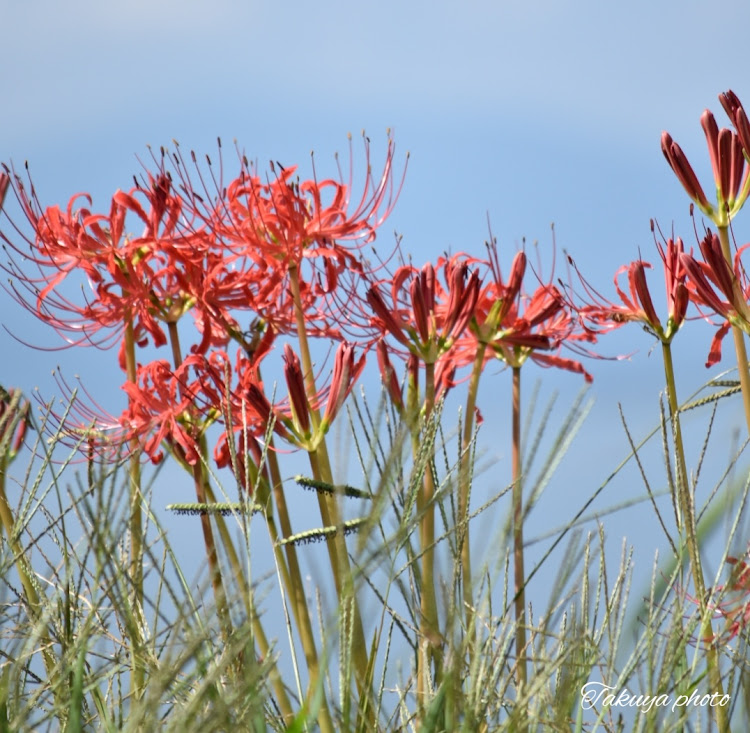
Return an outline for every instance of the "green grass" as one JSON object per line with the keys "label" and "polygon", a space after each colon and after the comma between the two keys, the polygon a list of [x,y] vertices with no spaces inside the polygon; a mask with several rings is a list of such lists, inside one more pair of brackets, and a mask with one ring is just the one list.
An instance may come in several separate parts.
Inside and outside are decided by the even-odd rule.
{"label": "green grass", "polygon": [[[26,467],[3,477],[14,522],[12,543],[4,533],[0,560],[0,731],[314,731],[324,702],[336,730],[503,731],[673,731],[709,729],[709,708],[581,706],[583,685],[592,681],[672,699],[706,689],[704,644],[697,640],[697,606],[686,599],[685,564],[669,557],[655,562],[649,583],[635,573],[631,548],[624,544],[616,556],[607,556],[606,521],[580,523],[587,505],[574,507],[529,575],[551,570],[555,581],[527,616],[529,684],[518,689],[508,548],[510,544],[509,487],[504,485],[473,508],[469,524],[491,517],[498,551],[475,568],[472,628],[467,630],[463,601],[459,539],[466,522],[456,515],[460,450],[439,409],[422,451],[413,459],[407,431],[386,411],[372,413],[362,400],[351,407],[352,448],[361,466],[362,484],[346,499],[343,486],[333,491],[343,503],[355,500],[360,524],[347,540],[352,563],[352,582],[365,613],[369,661],[367,679],[357,685],[352,662],[351,608],[337,607],[325,574],[312,572],[307,595],[324,675],[313,695],[305,695],[308,671],[271,553],[254,555],[250,532],[264,532],[263,520],[230,501],[211,517],[226,522],[244,577],[230,571],[226,544],[221,544],[233,634],[223,638],[206,572],[195,581],[182,565],[161,522],[158,470],[144,490],[143,506],[148,518],[144,556],[144,603],[138,606],[129,569],[127,465],[74,463],[79,452],[37,438],[29,447]],[[431,669],[424,699],[417,700],[415,673],[420,646],[420,557],[416,495],[430,461],[436,482],[437,540],[442,637],[440,664]],[[548,409],[527,444],[549,447],[547,455],[527,454],[529,512],[541,498],[587,410],[586,403],[578,399],[555,433]],[[748,719],[747,631],[721,648],[721,668],[736,730],[745,730]],[[748,482],[720,482],[701,522],[701,543],[726,519],[725,499],[745,503]],[[32,604],[20,580],[19,568],[27,568],[40,604]],[[496,467],[478,456],[473,445],[475,483]],[[131,694],[134,665],[145,671],[143,695]],[[300,543],[297,549],[303,559],[318,548]],[[739,530],[739,519],[728,534],[727,548]],[[265,641],[258,636],[259,627],[271,632]],[[319,538],[301,533],[299,543]],[[643,512],[652,505],[644,491]]]}

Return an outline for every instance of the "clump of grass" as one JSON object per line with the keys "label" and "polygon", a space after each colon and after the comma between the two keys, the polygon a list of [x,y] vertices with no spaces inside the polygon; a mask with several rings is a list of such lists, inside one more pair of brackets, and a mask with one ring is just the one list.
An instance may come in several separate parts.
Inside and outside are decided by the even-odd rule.
{"label": "clump of grass", "polygon": [[[333,526],[274,541],[296,546],[309,571],[315,566],[315,547],[304,543],[346,530],[353,587],[365,612],[369,667],[364,686],[354,673],[351,608],[337,602],[327,580],[314,578],[306,594],[310,615],[318,619],[316,638],[322,674],[312,696],[306,688],[309,674],[284,594],[268,581],[281,572],[270,556],[255,556],[250,535],[265,525],[251,504],[177,505],[177,511],[206,512],[227,524],[219,531],[222,565],[237,563],[243,573],[225,572],[232,636],[224,638],[207,574],[188,578],[189,558],[179,558],[153,502],[164,474],[156,472],[144,489],[144,594],[140,603],[129,568],[128,462],[73,464],[74,453],[42,442],[40,429],[30,447],[31,460],[7,491],[14,529],[0,547],[0,636],[0,730],[314,731],[324,704],[336,730],[514,731],[521,730],[681,730],[709,711],[684,707],[671,711],[660,707],[623,709],[598,703],[582,707],[585,685],[605,681],[615,691],[640,690],[674,699],[704,686],[705,662],[698,604],[690,604],[683,578],[684,556],[655,562],[648,591],[635,599],[633,550],[624,544],[617,560],[609,556],[604,522],[586,525],[588,506],[616,477],[621,467],[549,537],[528,539],[528,547],[543,539],[548,545],[528,571],[527,585],[539,576],[554,578],[543,594],[529,586],[523,657],[529,669],[525,685],[518,686],[517,622],[513,609],[511,484],[498,486],[464,518],[458,510],[467,460],[461,430],[445,431],[445,405],[438,403],[421,433],[429,443],[412,453],[411,428],[384,405],[373,412],[363,397],[350,405],[350,429],[362,479],[358,486],[299,479],[305,489],[329,493],[352,518]],[[442,658],[440,673],[428,675],[419,690],[421,634],[420,512],[416,499],[428,466],[435,478],[434,511],[438,519],[434,549],[438,578]],[[529,513],[539,504],[588,408],[580,398],[552,432],[553,404],[543,410],[524,462]],[[722,649],[721,670],[734,721],[746,714],[745,631]],[[491,554],[473,547],[472,610],[464,613],[462,526],[492,516]],[[470,445],[471,481],[482,482],[494,464],[476,453],[476,436]],[[700,541],[720,521],[698,510]],[[133,694],[133,665],[144,671],[142,694]],[[748,482],[731,487],[735,503],[745,504]],[[26,568],[37,597],[28,593],[18,568]],[[641,500],[644,506],[660,500],[650,487]],[[738,518],[729,531],[727,548],[742,528]]]}

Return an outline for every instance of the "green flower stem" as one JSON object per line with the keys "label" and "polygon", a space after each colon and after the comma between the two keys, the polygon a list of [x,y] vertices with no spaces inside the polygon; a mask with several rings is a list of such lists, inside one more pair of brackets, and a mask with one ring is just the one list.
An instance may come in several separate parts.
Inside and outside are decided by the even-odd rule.
{"label": "green flower stem", "polygon": [[[434,548],[435,542],[435,483],[431,459],[425,469],[422,489],[417,495],[417,510],[420,517],[421,583],[420,606],[420,655],[422,659],[422,669],[418,680],[426,684],[424,677],[429,671],[429,658],[435,663],[436,681],[440,679],[440,651],[441,639],[437,607],[434,570],[435,560]],[[435,402],[435,365],[431,362],[425,362],[425,396],[424,409],[425,421],[432,420]]]}
{"label": "green flower stem", "polygon": [[705,584],[697,541],[693,502],[690,492],[679,413],[679,409],[676,393],[676,384],[670,343],[662,342],[662,351],[667,390],[670,418],[672,422],[677,463],[677,496],[678,516],[681,526],[677,528],[684,534],[687,546],[697,594],[702,598],[705,594]]}
{"label": "green flower stem", "polygon": [[[672,423],[677,464],[677,488],[679,512],[682,525],[679,529],[684,536],[692,571],[695,593],[698,600],[701,617],[699,639],[714,638],[711,621],[712,612],[707,603],[706,590],[698,543],[694,506],[689,484],[680,421],[673,362],[670,343],[662,341],[662,350],[670,414]],[[723,688],[716,642],[712,640],[707,651],[706,659],[710,691],[723,695]],[[717,725],[720,732],[724,733],[730,730],[727,709],[723,706],[716,706],[715,711]]]}
{"label": "green flower stem", "polygon": [[[307,395],[310,407],[310,416],[314,435],[319,432],[321,422],[319,412],[312,407],[316,393],[316,389],[311,356],[302,307],[298,271],[296,267],[290,267],[291,288],[295,309],[295,314],[301,359]],[[344,588],[344,578],[351,574],[346,546],[340,533],[326,539],[337,590],[340,599]],[[333,478],[324,437],[315,451],[308,451],[309,458],[314,477],[318,480],[333,484]],[[336,497],[318,494],[321,518],[325,526],[338,526],[342,524]]]}
{"label": "green flower stem", "polygon": [[[137,439],[132,438],[129,460],[129,525],[131,546],[130,550],[130,575],[134,593],[134,607],[137,619],[140,619],[143,609],[144,592],[143,587],[143,528],[141,483],[140,446]],[[132,655],[132,691],[137,700],[145,689],[145,671],[140,651],[143,641],[141,637],[141,623],[135,623],[133,628],[137,638],[132,639],[131,651]],[[127,380],[136,385],[136,370],[135,339],[132,318],[127,319],[124,337],[124,347],[126,372]]]}
{"label": "green flower stem", "polygon": [[[200,518],[210,576],[220,625],[222,634],[227,642],[231,636],[232,628],[225,589],[220,566],[216,544],[211,523],[211,518],[208,513],[201,513]],[[207,489],[210,493],[210,487],[204,472],[203,462],[199,460],[192,467],[192,473],[196,495],[196,501],[200,504],[207,504]],[[168,328],[169,338],[175,370],[182,365],[182,358],[177,325],[176,321],[168,321]],[[202,461],[206,460],[207,450],[204,437],[200,437]]]}
{"label": "green flower stem", "polygon": [[[368,671],[370,666],[368,647],[365,641],[363,625],[343,531],[338,531],[326,540],[333,544],[336,563],[333,567],[339,602],[346,615],[351,621],[351,650],[357,687],[361,696],[369,696],[373,700]],[[322,440],[317,450],[308,452],[313,477],[330,485],[335,484],[325,446]],[[340,514],[336,496],[316,492],[322,519],[325,526],[343,527],[343,520]],[[368,729],[375,730],[374,708],[370,703],[364,707]]]}
{"label": "green flower stem", "polygon": [[[343,532],[337,532],[327,540],[327,544],[339,600],[342,607],[350,607],[352,623],[351,641],[356,682],[361,695],[369,695],[368,680],[369,657],[361,615],[358,605],[348,553]],[[313,432],[319,434],[321,421],[319,413],[313,406],[316,390],[313,368],[301,299],[298,268],[293,264],[289,268],[290,284],[294,305],[297,333]],[[308,452],[314,477],[327,483],[334,485],[333,477],[324,437],[322,437],[316,451]],[[343,526],[336,497],[318,495],[321,518],[326,526]],[[368,714],[373,715],[372,706],[367,705]]]}
{"label": "green flower stem", "polygon": [[516,628],[515,636],[517,661],[516,675],[519,695],[525,690],[527,682],[525,592],[525,580],[523,534],[524,515],[522,481],[521,422],[521,366],[513,366],[512,372],[512,466],[513,488],[512,492],[514,567],[514,601]]}
{"label": "green flower stem", "polygon": [[[744,335],[742,329],[733,324],[732,329],[738,368],[738,371],[748,432],[750,435],[750,373]],[[719,226],[718,231],[723,254],[730,267],[733,268],[733,260],[731,252],[727,225],[723,227]]]}
{"label": "green flower stem", "polygon": [[470,535],[468,522],[471,482],[471,448],[474,435],[474,417],[476,401],[486,348],[486,343],[480,343],[474,361],[469,383],[465,413],[462,446],[459,469],[458,519],[461,524],[458,534],[461,557],[463,598],[465,609],[466,627],[470,640],[473,636],[473,611],[474,607],[472,571],[470,549]]}
{"label": "green flower stem", "polygon": [[[295,543],[288,543],[284,545],[286,564],[278,542],[278,536],[271,512],[264,512],[279,567],[283,569],[283,577],[287,592],[292,602],[292,607],[306,660],[309,678],[308,701],[312,704],[312,697],[316,694],[318,686],[322,684],[319,661],[308,607],[304,590],[304,584],[297,554],[297,549]],[[274,502],[278,513],[283,537],[291,537],[293,533],[284,491],[277,455],[273,447],[273,438],[271,438],[267,459],[273,490]],[[323,733],[332,733],[335,729],[330,713],[325,695],[322,695],[318,722]]]}

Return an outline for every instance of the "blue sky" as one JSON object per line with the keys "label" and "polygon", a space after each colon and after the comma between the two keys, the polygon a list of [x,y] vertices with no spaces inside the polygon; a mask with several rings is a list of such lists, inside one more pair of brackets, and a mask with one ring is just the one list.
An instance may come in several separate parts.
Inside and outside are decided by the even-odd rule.
{"label": "blue sky", "polygon": [[[608,294],[615,269],[638,256],[654,257],[649,218],[694,244],[687,199],[658,148],[661,131],[667,129],[686,151],[706,189],[711,190],[708,158],[698,118],[706,106],[722,117],[716,94],[730,88],[750,105],[747,48],[750,6],[737,0],[722,3],[721,15],[698,2],[503,2],[270,3],[194,0],[116,3],[40,1],[2,4],[4,40],[0,48],[2,103],[0,158],[19,167],[28,160],[41,201],[62,204],[77,191],[89,191],[104,209],[113,190],[128,187],[139,166],[135,156],[177,138],[184,149],[213,153],[217,135],[228,145],[235,137],[251,158],[307,166],[312,149],[320,166],[331,165],[335,151],[346,152],[348,134],[366,130],[376,155],[385,149],[386,129],[392,128],[400,154],[411,153],[405,187],[394,213],[379,235],[386,248],[395,229],[418,263],[449,249],[482,254],[489,216],[506,263],[524,238],[549,253],[551,222],[555,223],[558,247],[571,252],[591,281]],[[635,352],[630,363],[593,362],[595,409],[535,520],[538,532],[559,525],[562,510],[577,506],[603,481],[626,451],[616,405],[622,401],[637,436],[656,425],[661,365],[650,338],[636,328],[602,346],[603,353]],[[5,355],[1,383],[51,391],[50,370],[58,363],[84,376],[95,360],[110,364],[114,356],[30,351],[0,330],[0,351]],[[711,331],[699,326],[677,339],[681,395],[687,396],[712,374],[703,368]],[[502,460],[507,459],[506,383],[501,374],[496,386],[485,387],[486,445]],[[655,548],[648,508],[643,505],[606,525],[616,550],[623,534],[642,547],[645,573]],[[57,343],[0,291],[1,322],[12,331],[45,346]],[[744,430],[739,402],[722,409],[715,434],[720,458],[726,459],[734,430]],[[547,394],[558,388],[569,401],[582,384],[575,375],[535,371]],[[644,493],[635,472],[602,500],[600,509]],[[741,243],[748,239],[750,210],[737,219],[735,234]],[[103,367],[88,377],[101,392],[110,386]],[[658,271],[652,281],[656,293],[662,285]],[[652,459],[660,479],[658,449]]]}

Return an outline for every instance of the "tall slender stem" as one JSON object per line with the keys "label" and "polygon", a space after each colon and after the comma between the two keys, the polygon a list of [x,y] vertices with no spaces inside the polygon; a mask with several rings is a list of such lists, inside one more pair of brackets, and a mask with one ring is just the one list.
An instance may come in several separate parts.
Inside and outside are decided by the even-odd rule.
{"label": "tall slender stem", "polygon": [[[424,644],[424,649],[420,649],[422,660],[421,679],[425,683],[423,676],[429,669],[429,658],[435,663],[436,680],[441,676],[440,655],[441,638],[438,618],[434,568],[435,564],[435,481],[433,473],[432,460],[429,460],[425,468],[422,488],[417,497],[417,508],[420,515],[421,584],[420,607],[420,647]],[[435,365],[431,362],[425,362],[425,398],[424,407],[425,423],[433,419],[435,400]]]}
{"label": "tall slender stem", "polygon": [[[133,586],[135,621],[133,630],[136,638],[132,639],[131,653],[132,657],[132,681],[133,693],[137,699],[143,693],[145,682],[145,672],[141,656],[141,618],[144,597],[143,580],[143,522],[141,500],[141,468],[140,463],[141,453],[137,438],[132,438],[129,460],[129,525],[131,546],[130,557],[130,578]],[[127,319],[124,336],[124,348],[127,380],[136,385],[136,372],[135,339],[132,318]]]}
{"label": "tall slender stem", "polygon": [[516,645],[517,665],[516,672],[519,694],[526,689],[527,677],[525,600],[525,581],[523,534],[524,508],[523,503],[521,435],[521,367],[513,366],[512,371],[512,462],[513,488],[512,492],[513,514],[514,584],[514,601],[516,628]]}
{"label": "tall slender stem", "polygon": [[[706,657],[710,690],[723,696],[723,691],[717,647],[714,640],[711,621],[712,611],[708,606],[705,583],[702,567],[698,542],[693,498],[689,483],[681,429],[673,362],[670,343],[661,342],[670,414],[672,424],[677,465],[677,491],[682,525],[680,529],[684,536],[690,560],[696,596],[698,600],[701,618],[699,639],[712,638]],[[719,732],[725,733],[730,730],[728,714],[725,706],[718,706],[714,709]]]}
{"label": "tall slender stem", "polygon": [[678,401],[676,395],[676,386],[672,356],[670,344],[662,342],[662,350],[667,389],[668,401],[674,439],[677,464],[677,496],[681,526],[677,529],[684,533],[687,546],[697,594],[702,598],[705,594],[705,585],[696,534],[695,516],[693,502],[690,490],[681,430]]}
{"label": "tall slender stem", "polygon": [[[734,341],[739,377],[748,433],[750,434],[750,370],[748,366],[748,360],[744,332],[737,326],[732,324],[732,332]],[[724,257],[731,268],[733,267],[733,260],[731,252],[728,231],[728,227],[718,227],[719,236]]]}
{"label": "tall slender stem", "polygon": [[[368,679],[369,655],[367,646],[347,549],[343,532],[338,531],[328,540],[328,549],[340,604],[344,607],[351,605],[351,642],[356,682],[360,695],[370,696]],[[299,271],[295,264],[289,267],[290,287],[292,293],[301,359],[312,425],[314,434],[320,432],[320,413],[313,406],[316,393],[315,381],[300,292]],[[333,485],[334,481],[325,440],[322,436],[317,449],[309,453],[312,468],[316,478]],[[326,525],[340,527],[342,523],[336,496],[319,496],[321,518]],[[368,704],[365,709],[368,717],[374,724],[373,707]]]}
{"label": "tall slender stem", "polygon": [[[283,569],[288,568],[285,583],[287,592],[292,600],[292,607],[298,628],[309,674],[308,700],[312,703],[312,696],[317,693],[318,686],[322,684],[319,661],[307,602],[305,597],[304,583],[295,546],[292,542],[285,545],[286,565],[278,547],[276,532],[271,517],[266,516],[267,522],[279,566]],[[290,537],[293,533],[283,488],[283,484],[276,454],[271,443],[267,458],[273,490],[274,502],[278,511],[281,528],[284,537]],[[335,730],[325,695],[322,695],[318,722],[322,731],[331,733]]]}
{"label": "tall slender stem", "polygon": [[474,416],[478,389],[487,344],[480,343],[474,361],[468,388],[459,472],[458,520],[462,523],[458,534],[461,557],[461,574],[467,633],[471,641],[473,637],[473,611],[474,607],[473,586],[470,546],[470,530],[468,522],[471,481],[471,448],[474,435]]}
{"label": "tall slender stem", "polygon": [[[227,597],[222,576],[214,534],[211,524],[211,516],[207,513],[202,513],[200,517],[206,555],[220,626],[226,641],[231,637],[232,627],[228,606]],[[197,460],[192,469],[196,499],[199,504],[207,504],[207,491],[210,492],[201,460]],[[173,359],[174,368],[178,369],[182,363],[182,355],[180,345],[178,328],[176,321],[168,321],[168,330]],[[207,452],[205,437],[203,435],[200,439],[200,454],[205,459]]]}

